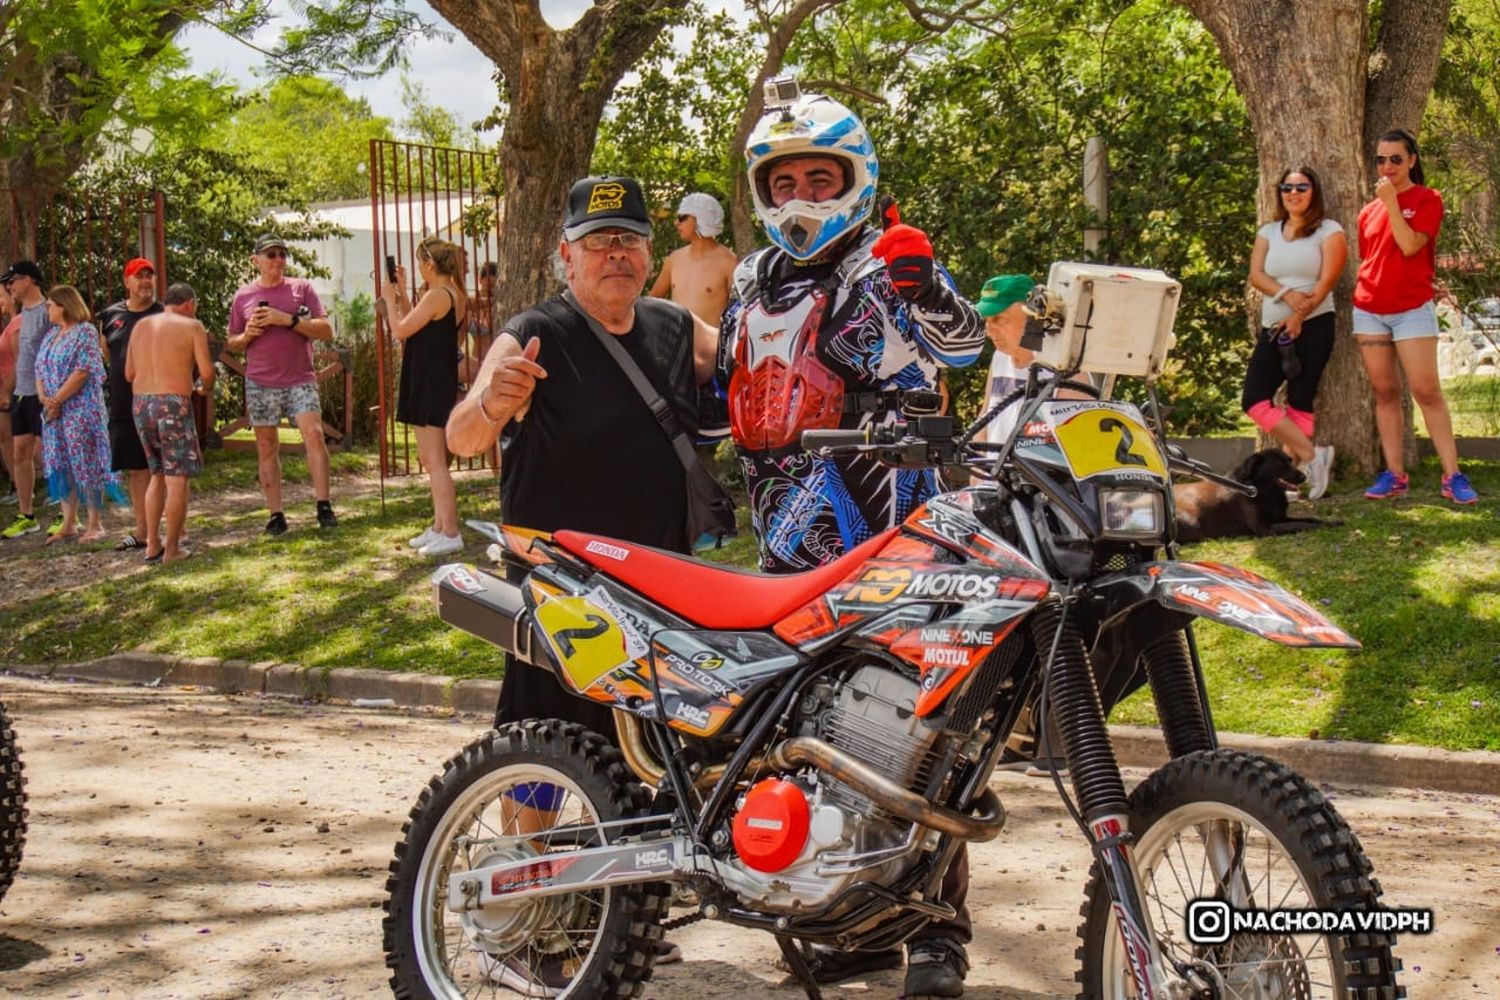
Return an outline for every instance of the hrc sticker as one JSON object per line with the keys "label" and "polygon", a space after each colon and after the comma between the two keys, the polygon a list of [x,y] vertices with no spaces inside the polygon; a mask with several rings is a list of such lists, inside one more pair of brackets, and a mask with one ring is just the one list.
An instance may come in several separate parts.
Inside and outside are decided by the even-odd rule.
{"label": "hrc sticker", "polygon": [[583,692],[609,673],[633,659],[630,648],[634,643],[627,641],[627,631],[616,617],[585,596],[564,596],[550,599],[541,604],[536,611],[536,619],[569,683],[576,691]]}
{"label": "hrc sticker", "polygon": [[617,182],[604,182],[594,185],[591,191],[587,212],[592,213],[597,211],[616,210],[622,208],[626,191],[625,186]]}
{"label": "hrc sticker", "polygon": [[1083,409],[1055,425],[1054,434],[1075,476],[1081,479],[1109,473],[1147,473],[1167,479],[1167,468],[1151,432],[1130,413],[1110,407],[1094,406]]}

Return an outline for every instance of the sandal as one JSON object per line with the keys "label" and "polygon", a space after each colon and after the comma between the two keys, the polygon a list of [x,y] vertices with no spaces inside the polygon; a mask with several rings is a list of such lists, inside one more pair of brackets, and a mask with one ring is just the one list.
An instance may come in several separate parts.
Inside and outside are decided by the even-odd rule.
{"label": "sandal", "polygon": [[142,549],[146,549],[146,543],[142,541],[132,534],[127,534],[123,539],[114,546],[114,551],[121,552]]}

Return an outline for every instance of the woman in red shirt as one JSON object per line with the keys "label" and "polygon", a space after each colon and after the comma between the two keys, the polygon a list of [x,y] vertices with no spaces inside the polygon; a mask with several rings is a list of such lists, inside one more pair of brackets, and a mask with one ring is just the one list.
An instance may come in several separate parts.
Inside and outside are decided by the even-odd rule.
{"label": "woman in red shirt", "polygon": [[1441,495],[1458,504],[1473,504],[1479,498],[1459,468],[1450,414],[1439,383],[1437,359],[1438,322],[1433,302],[1435,243],[1444,211],[1440,194],[1424,186],[1415,137],[1400,128],[1382,135],[1377,147],[1375,198],[1363,208],[1358,219],[1358,246],[1361,260],[1353,301],[1353,329],[1375,397],[1377,427],[1387,467],[1364,495],[1370,499],[1403,497],[1409,489],[1403,459],[1404,426],[1398,362],[1424,420],[1443,469]]}

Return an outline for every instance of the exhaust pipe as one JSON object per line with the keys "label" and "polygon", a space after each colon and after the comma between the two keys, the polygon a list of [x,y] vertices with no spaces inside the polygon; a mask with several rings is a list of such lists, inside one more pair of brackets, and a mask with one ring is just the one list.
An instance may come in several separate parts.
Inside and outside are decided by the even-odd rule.
{"label": "exhaust pipe", "polygon": [[934,829],[966,841],[987,842],[997,837],[1006,819],[1004,808],[995,793],[987,787],[971,805],[978,813],[969,815],[931,803],[921,795],[898,785],[863,762],[821,740],[810,737],[794,737],[776,746],[766,758],[769,766],[777,770],[793,770],[800,766],[810,765],[857,790],[888,811],[911,822]]}
{"label": "exhaust pipe", "polygon": [[528,663],[533,663],[531,616],[525,605],[521,589],[508,581],[463,564],[447,564],[438,568],[431,576],[435,607],[441,620],[496,646]]}

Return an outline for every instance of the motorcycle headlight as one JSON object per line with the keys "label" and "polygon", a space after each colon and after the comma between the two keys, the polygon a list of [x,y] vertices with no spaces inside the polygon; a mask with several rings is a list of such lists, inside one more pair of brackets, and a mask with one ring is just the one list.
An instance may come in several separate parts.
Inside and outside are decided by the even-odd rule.
{"label": "motorcycle headlight", "polygon": [[1107,538],[1134,539],[1160,538],[1165,532],[1165,507],[1163,495],[1159,491],[1140,489],[1101,489],[1100,494],[1103,534]]}

